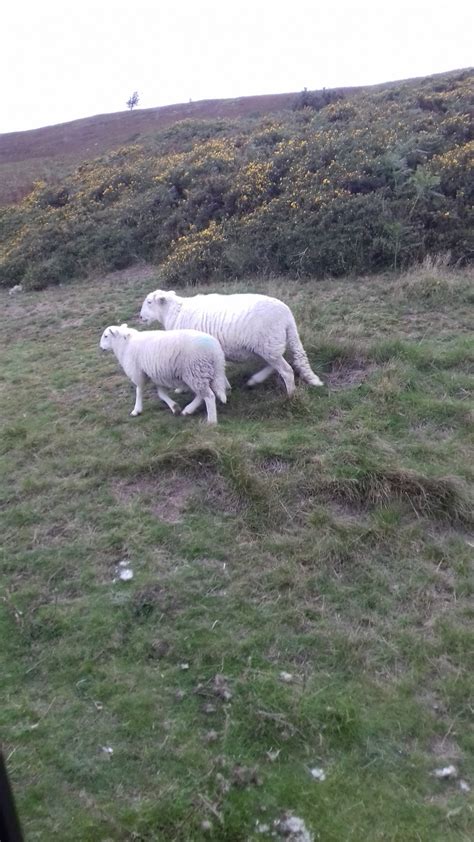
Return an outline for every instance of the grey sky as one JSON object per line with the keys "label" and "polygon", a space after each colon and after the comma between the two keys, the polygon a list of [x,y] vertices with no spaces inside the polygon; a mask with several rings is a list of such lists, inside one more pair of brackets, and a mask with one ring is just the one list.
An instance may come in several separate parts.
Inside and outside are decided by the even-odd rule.
{"label": "grey sky", "polygon": [[124,110],[127,98],[137,89],[143,108],[200,99],[233,97],[344,85],[369,84],[444,71],[473,65],[474,3],[454,0],[448,4],[419,0],[385,3],[381,0],[324,2],[258,0],[182,2],[101,0],[77,2],[46,0],[42,2],[9,4],[2,14],[0,41],[0,69],[3,82],[0,132],[23,130],[108,112]]}

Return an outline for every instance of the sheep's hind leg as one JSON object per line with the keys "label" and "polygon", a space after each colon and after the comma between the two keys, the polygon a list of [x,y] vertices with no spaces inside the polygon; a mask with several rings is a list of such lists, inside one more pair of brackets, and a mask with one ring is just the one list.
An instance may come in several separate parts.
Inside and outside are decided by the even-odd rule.
{"label": "sheep's hind leg", "polygon": [[200,394],[196,395],[195,399],[183,410],[182,414],[190,414],[196,410],[204,400],[206,406],[207,414],[207,424],[217,424],[216,398],[213,392],[209,386],[199,388]]}
{"label": "sheep's hind leg", "polygon": [[217,420],[216,399],[214,394],[210,389],[204,396],[204,400],[206,405],[207,413],[207,424],[217,424]]}
{"label": "sheep's hind leg", "polygon": [[262,369],[254,374],[247,382],[247,387],[252,387],[265,381],[274,371],[274,366],[268,365]]}
{"label": "sheep's hind leg", "polygon": [[166,391],[161,387],[157,387],[157,392],[158,396],[170,409],[174,415],[179,415],[181,410],[179,406],[176,402],[172,400]]}
{"label": "sheep's hind leg", "polygon": [[183,415],[191,415],[200,407],[203,402],[203,397],[195,397],[192,402],[185,406],[181,413]]}
{"label": "sheep's hind leg", "polygon": [[288,396],[291,397],[295,390],[295,382],[294,373],[292,368],[282,355],[274,360],[265,359],[268,363],[282,378],[284,382]]}

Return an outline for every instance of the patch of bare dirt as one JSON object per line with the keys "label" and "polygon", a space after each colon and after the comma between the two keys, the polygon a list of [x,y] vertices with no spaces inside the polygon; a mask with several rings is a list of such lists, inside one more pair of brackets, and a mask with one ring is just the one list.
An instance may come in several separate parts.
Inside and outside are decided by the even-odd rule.
{"label": "patch of bare dirt", "polygon": [[197,487],[192,478],[180,473],[173,473],[160,478],[152,477],[140,477],[131,482],[117,481],[113,487],[113,492],[119,502],[127,504],[142,499],[151,512],[164,522],[174,524],[182,521],[184,512],[189,501],[197,492]]}
{"label": "patch of bare dirt", "polygon": [[181,607],[181,603],[178,597],[163,586],[156,584],[144,587],[135,593],[132,603],[132,607],[135,615],[141,618],[146,618],[156,611],[163,613],[174,613]]}
{"label": "patch of bare dirt", "polygon": [[156,279],[156,275],[157,271],[155,266],[145,263],[138,263],[124,269],[112,271],[101,278],[101,282],[109,282],[112,287],[119,287],[122,281],[128,284],[131,282],[139,282],[150,279]]}
{"label": "patch of bare dirt", "polygon": [[182,522],[185,511],[192,502],[198,501],[215,511],[231,514],[237,513],[241,508],[242,504],[238,497],[229,488],[224,478],[206,469],[202,474],[196,475],[179,471],[164,473],[160,476],[142,476],[131,482],[120,480],[113,484],[112,491],[119,502],[127,504],[139,500],[160,520],[166,523],[175,524]]}
{"label": "patch of bare dirt", "polygon": [[290,470],[291,464],[287,461],[280,457],[274,456],[269,456],[263,458],[259,463],[259,468],[263,473],[273,475],[280,475],[286,473]]}
{"label": "patch of bare dirt", "polygon": [[439,760],[449,761],[460,760],[462,757],[462,752],[458,744],[452,739],[448,737],[442,738],[435,738],[431,743],[429,747],[430,752]]}
{"label": "patch of bare dirt", "polygon": [[339,360],[334,362],[331,370],[324,378],[328,386],[331,390],[336,391],[354,388],[358,386],[370,376],[377,367],[374,363],[362,360],[357,360],[347,361]]}

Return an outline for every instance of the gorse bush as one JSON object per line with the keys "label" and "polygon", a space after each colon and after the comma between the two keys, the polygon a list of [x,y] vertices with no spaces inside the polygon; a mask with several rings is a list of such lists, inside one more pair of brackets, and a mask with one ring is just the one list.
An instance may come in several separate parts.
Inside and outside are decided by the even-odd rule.
{"label": "gorse bush", "polygon": [[142,259],[159,265],[164,283],[190,283],[211,278],[239,277],[249,272],[286,274],[295,277],[330,275],[405,267],[432,254],[451,252],[453,262],[467,262],[473,257],[472,228],[474,132],[470,114],[473,96],[473,73],[465,71],[434,78],[349,93],[325,91],[316,95],[304,90],[293,108],[273,119],[197,122],[188,120],[169,128],[142,145],[129,145],[99,159],[84,163],[57,187],[39,183],[21,205],[1,209],[1,283],[8,285],[20,281],[37,288],[92,272],[122,268]]}

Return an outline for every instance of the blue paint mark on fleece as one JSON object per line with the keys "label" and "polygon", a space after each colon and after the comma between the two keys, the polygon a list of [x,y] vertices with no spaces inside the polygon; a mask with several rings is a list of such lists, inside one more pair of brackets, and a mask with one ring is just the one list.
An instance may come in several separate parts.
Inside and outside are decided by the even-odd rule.
{"label": "blue paint mark on fleece", "polygon": [[204,347],[211,347],[215,346],[216,341],[213,337],[206,335],[205,335],[198,337],[195,341],[200,345]]}

